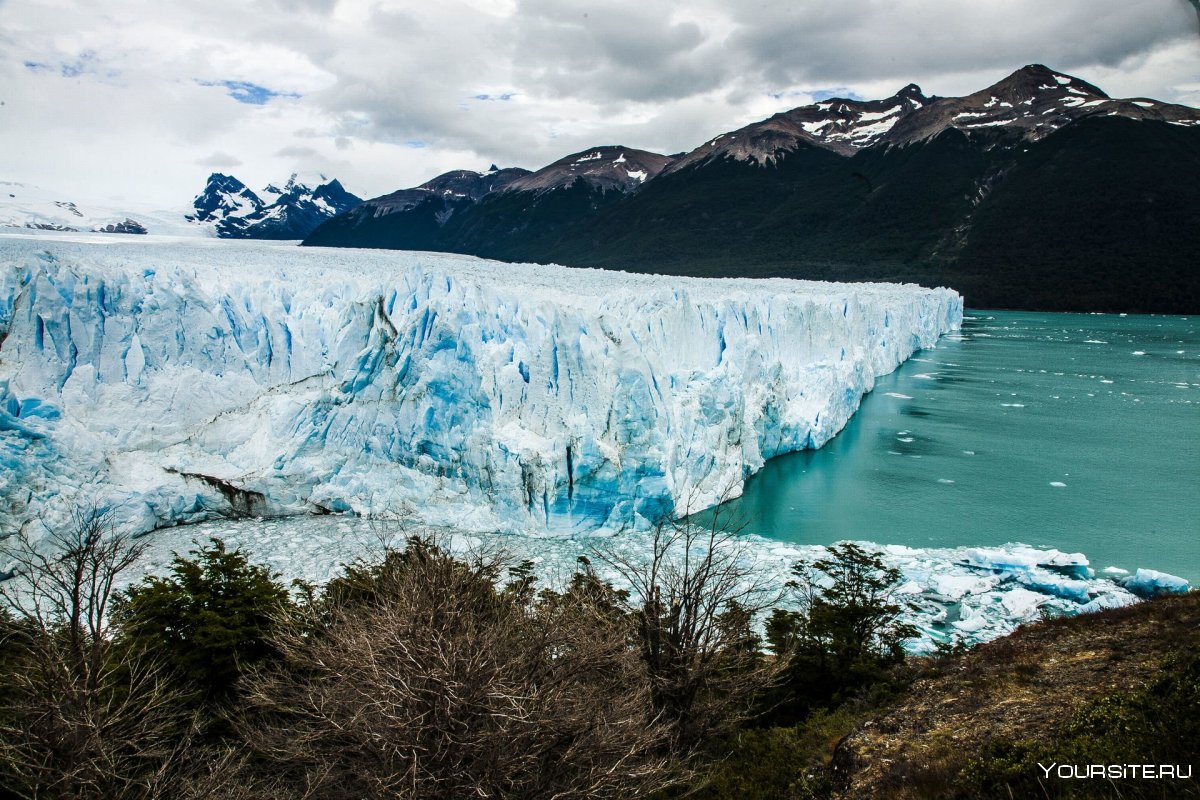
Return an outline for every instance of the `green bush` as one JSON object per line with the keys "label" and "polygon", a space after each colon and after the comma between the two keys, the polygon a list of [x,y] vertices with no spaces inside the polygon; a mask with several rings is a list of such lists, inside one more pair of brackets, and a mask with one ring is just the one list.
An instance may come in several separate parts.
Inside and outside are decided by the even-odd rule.
{"label": "green bush", "polygon": [[892,601],[892,591],[901,579],[900,571],[887,567],[878,554],[868,552],[851,542],[827,547],[828,556],[811,563],[802,561],[792,567],[796,580],[789,584],[799,596],[802,611],[775,610],[767,622],[767,639],[775,654],[791,659],[781,686],[767,697],[765,719],[776,724],[794,722],[815,708],[833,708],[886,682],[890,669],[904,661],[903,641],[917,633],[911,626],[898,621],[902,608]]}
{"label": "green bush", "polygon": [[831,796],[833,789],[829,767],[836,746],[860,719],[845,707],[831,712],[817,711],[801,724],[793,726],[744,729],[731,736],[710,743],[712,767],[699,775],[691,783],[660,795],[660,799],[684,797],[700,800],[806,800]]}
{"label": "green bush", "polygon": [[161,661],[195,689],[201,702],[216,705],[234,697],[238,679],[247,667],[263,662],[274,654],[268,637],[275,622],[291,606],[288,591],[268,568],[253,564],[241,550],[228,550],[223,542],[215,540],[190,552],[189,557],[175,556],[168,576],[150,576],[115,599],[114,618],[120,645],[134,652],[149,653]]}

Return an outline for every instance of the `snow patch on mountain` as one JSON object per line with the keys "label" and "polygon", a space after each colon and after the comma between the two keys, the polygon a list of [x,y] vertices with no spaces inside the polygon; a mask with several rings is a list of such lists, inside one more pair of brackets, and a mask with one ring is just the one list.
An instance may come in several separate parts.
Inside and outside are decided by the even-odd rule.
{"label": "snow patch on mountain", "polygon": [[646,526],[666,515],[702,508],[740,492],[743,481],[774,455],[821,446],[843,427],[875,380],[961,322],[962,300],[954,291],[916,286],[674,278],[492,262],[463,256],[212,241],[188,245],[156,237],[0,236],[0,493],[9,527],[52,521],[72,497],[99,497],[137,531],[234,514],[366,513],[407,515],[427,522],[479,530],[563,531]]}
{"label": "snow patch on mountain", "polygon": [[1008,128],[1026,140],[1040,139],[1073,122],[1091,115],[1107,115],[1188,125],[1200,122],[1200,110],[1141,98],[1121,99],[1111,98],[1099,88],[1079,78],[1054,71],[1043,65],[1031,63],[993,85],[976,93],[956,98],[942,98],[904,116],[882,140],[889,144],[905,144],[934,137],[948,129]]}

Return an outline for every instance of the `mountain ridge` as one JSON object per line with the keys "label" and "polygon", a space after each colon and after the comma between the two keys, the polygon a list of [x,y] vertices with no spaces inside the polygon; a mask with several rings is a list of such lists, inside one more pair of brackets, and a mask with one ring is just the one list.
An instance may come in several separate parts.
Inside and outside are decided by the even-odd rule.
{"label": "mountain ridge", "polygon": [[[1192,312],[1200,310],[1200,233],[1200,192],[1177,177],[1200,168],[1200,110],[1141,98],[1115,99],[1087,81],[1033,63],[978,92],[955,98],[928,97],[915,83],[882,100],[831,99],[790,110],[714,138],[677,157],[661,156],[662,170],[617,193],[578,181],[522,190],[534,182],[527,176],[458,206],[452,215],[439,217],[424,209],[337,216],[317,228],[303,244],[438,250],[502,259],[705,276],[753,275],[842,280],[901,280],[950,285],[978,306],[1045,309]],[[1147,279],[1135,292],[1120,284],[1140,275]],[[379,199],[365,201],[363,208],[379,208]]]}

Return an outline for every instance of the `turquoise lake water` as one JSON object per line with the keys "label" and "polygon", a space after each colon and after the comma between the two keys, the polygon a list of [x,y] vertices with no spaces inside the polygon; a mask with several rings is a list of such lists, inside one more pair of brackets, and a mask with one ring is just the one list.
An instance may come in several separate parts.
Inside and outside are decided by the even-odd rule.
{"label": "turquoise lake water", "polygon": [[751,532],[790,542],[821,545],[848,538],[919,547],[981,546],[1017,542],[1086,554],[1098,572],[1107,567],[1160,569],[1200,583],[1200,318],[969,311],[960,335],[944,337],[935,349],[920,352],[892,374],[881,379],[844,430],[822,449],[775,458],[747,482],[743,496],[729,504]]}

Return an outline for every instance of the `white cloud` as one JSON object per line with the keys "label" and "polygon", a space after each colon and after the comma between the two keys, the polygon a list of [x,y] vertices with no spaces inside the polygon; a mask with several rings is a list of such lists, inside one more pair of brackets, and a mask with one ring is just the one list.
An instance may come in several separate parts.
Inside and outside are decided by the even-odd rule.
{"label": "white cloud", "polygon": [[218,162],[255,187],[297,171],[335,174],[353,191],[369,196],[422,182],[443,170],[501,164],[533,168],[600,142],[670,152],[689,149],[710,137],[808,100],[815,91],[841,86],[864,97],[884,96],[915,80],[929,93],[960,94],[981,88],[1025,63],[1038,62],[1082,76],[1117,96],[1140,95],[1200,104],[1200,49],[1194,9],[1186,0],[1059,0],[896,0],[892,2],[803,0],[695,0],[686,7],[663,0],[446,0],[278,0],[148,4],[131,0],[5,0],[0,54],[0,177],[87,195],[120,195],[167,204],[185,204]]}
{"label": "white cloud", "polygon": [[235,156],[219,151],[216,151],[203,158],[196,160],[196,164],[206,168],[217,169],[231,169],[241,166],[245,163]]}

